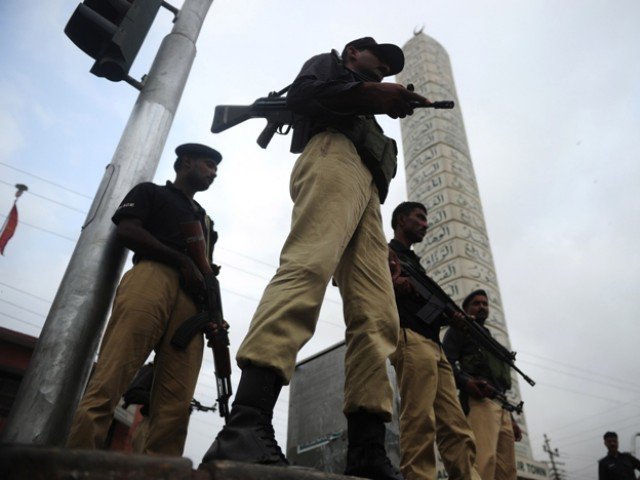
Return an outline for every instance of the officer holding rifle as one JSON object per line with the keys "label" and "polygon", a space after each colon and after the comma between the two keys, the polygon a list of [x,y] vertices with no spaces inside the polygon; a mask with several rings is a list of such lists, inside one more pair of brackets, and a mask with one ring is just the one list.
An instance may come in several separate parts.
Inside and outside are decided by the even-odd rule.
{"label": "officer holding rifle", "polygon": [[386,114],[395,119],[411,114],[416,107],[430,105],[428,100],[400,85],[381,80],[402,71],[405,56],[397,45],[377,43],[371,36],[348,42],[341,55],[335,51],[314,56],[305,63],[287,94],[287,106],[296,116],[292,151],[300,154],[291,173],[290,192],[294,204],[290,233],[281,252],[279,269],[265,290],[237,356],[242,374],[228,422],[204,457],[203,463],[226,459],[254,463],[286,466],[288,462],[276,442],[272,422],[273,410],[282,386],[288,384],[294,371],[297,353],[313,334],[327,285],[334,276],[343,298],[347,348],[345,362],[346,373],[344,410],[348,425],[347,474],[379,480],[400,480],[401,476],[390,463],[384,447],[385,422],[392,420],[393,392],[387,375],[386,360],[396,347],[399,325],[387,259],[388,253],[381,222],[380,207],[396,168],[396,149],[394,140],[384,136],[373,114]]}
{"label": "officer holding rifle", "polygon": [[[503,395],[511,388],[511,373],[508,366],[459,331],[450,328],[445,335],[443,342],[446,355],[453,366],[457,383],[460,389],[460,399],[476,439],[477,447],[477,466],[483,480],[515,480],[517,476],[516,470],[514,441],[520,441],[522,436],[519,426],[514,420],[508,402],[501,403],[496,401],[496,397],[507,398]],[[465,298],[462,304],[463,309],[488,335],[492,335],[484,324],[489,314],[488,297],[486,291],[480,289],[472,292]]]}
{"label": "officer holding rifle", "polygon": [[400,319],[401,331],[397,349],[390,359],[395,369],[401,398],[400,425],[401,472],[406,480],[432,479],[436,477],[435,440],[450,480],[481,480],[474,467],[475,451],[474,439],[458,400],[452,369],[440,344],[439,333],[441,326],[452,323],[458,324],[463,320],[460,312],[444,314],[444,309],[429,304],[426,298],[432,292],[422,293],[418,281],[431,282],[420,263],[420,258],[411,250],[412,245],[423,240],[427,230],[427,211],[423,204],[415,202],[404,202],[397,206],[392,215],[392,225],[394,236],[390,243],[392,270],[402,268],[402,274],[392,277]]}
{"label": "officer holding rifle", "polygon": [[[149,454],[182,456],[187,430],[191,403],[201,364],[204,342],[201,330],[192,338],[184,350],[171,345],[172,334],[186,321],[198,313],[198,301],[202,298],[205,287],[202,273],[188,254],[187,243],[180,230],[180,225],[185,222],[200,222],[206,241],[206,258],[210,263],[214,244],[217,238],[211,219],[193,197],[198,192],[206,191],[217,176],[217,168],[222,158],[219,152],[205,145],[191,143],[179,146],[176,150],[177,158],[174,164],[176,179],[163,186],[148,182],[137,185],[127,194],[113,216],[118,240],[134,252],[133,266],[123,277],[118,287],[96,365],[74,418],[67,446],[73,448],[97,449],[103,447],[117,405],[122,395],[151,352],[155,351],[155,376],[150,396],[150,411],[148,435],[140,450]],[[217,328],[210,324],[210,333],[217,333]]]}

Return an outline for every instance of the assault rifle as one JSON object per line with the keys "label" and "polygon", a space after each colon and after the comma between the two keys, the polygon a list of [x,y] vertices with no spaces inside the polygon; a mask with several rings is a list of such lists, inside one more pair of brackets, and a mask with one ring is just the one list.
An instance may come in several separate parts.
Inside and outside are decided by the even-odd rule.
{"label": "assault rifle", "polygon": [[192,413],[194,409],[195,410],[205,412],[215,412],[217,408],[215,404],[211,406],[206,406],[202,405],[199,401],[194,398],[195,399],[192,399],[190,403],[189,408],[190,413]]}
{"label": "assault rifle", "polygon": [[456,312],[461,313],[464,319],[461,327],[456,326],[455,328],[461,328],[479,346],[483,348],[521,375],[531,386],[535,385],[534,381],[518,368],[515,364],[516,353],[508,350],[496,340],[481,326],[472,318],[465,313],[434,280],[418,271],[412,265],[401,261],[401,269],[407,276],[416,293],[425,301],[424,306],[417,312],[417,316],[426,323],[430,324],[443,313],[450,317]]}
{"label": "assault rifle", "polygon": [[[514,412],[518,415],[522,413],[524,403],[525,402],[521,401],[517,404],[511,403],[505,394],[498,390],[494,386],[487,382],[483,387],[487,394],[487,398],[497,401],[501,406],[505,410],[509,412]],[[466,381],[476,378],[465,373],[461,372],[461,377]]]}
{"label": "assault rifle", "polygon": [[[282,96],[291,87],[289,86],[277,92],[270,92],[267,97],[258,98],[253,104],[245,106],[229,105],[219,105],[215,107],[213,123],[211,129],[212,133],[219,133],[252,118],[263,118],[267,119],[267,124],[258,137],[257,144],[265,150],[276,132],[283,135],[287,135],[296,121],[296,115],[286,107],[286,98]],[[427,105],[413,104],[413,108],[453,109],[454,101],[438,101]],[[299,153],[294,147],[291,153]]]}
{"label": "assault rifle", "polygon": [[[144,416],[149,416],[150,397],[154,376],[154,367],[153,363],[147,363],[137,373],[128,389],[123,395],[123,408],[127,408],[132,404],[141,406],[140,413]],[[216,405],[209,406],[204,406],[197,400],[193,398],[190,403],[189,408],[190,415],[194,409],[200,411],[216,411]]]}
{"label": "assault rifle", "polygon": [[[219,282],[217,278],[218,268],[212,268],[205,255],[205,244],[204,235],[199,221],[180,223],[180,230],[186,242],[188,253],[204,277],[206,289],[206,301],[203,311],[187,320],[178,328],[171,339],[171,343],[178,348],[185,349],[194,336],[204,331],[207,335],[208,341],[207,345],[213,350],[214,364],[218,395],[217,400],[220,416],[227,420],[229,413],[228,401],[232,394],[231,375],[231,365],[228,334],[224,326]],[[207,325],[211,323],[217,324],[217,330],[215,334],[207,333]]]}

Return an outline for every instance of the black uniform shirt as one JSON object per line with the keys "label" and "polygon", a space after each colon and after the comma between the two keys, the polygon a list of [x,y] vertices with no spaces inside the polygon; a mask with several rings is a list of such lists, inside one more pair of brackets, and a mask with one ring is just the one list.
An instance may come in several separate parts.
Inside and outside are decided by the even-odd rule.
{"label": "black uniform shirt", "polygon": [[294,126],[294,137],[292,141],[292,153],[300,153],[313,135],[330,127],[340,130],[341,126],[350,124],[356,112],[352,114],[334,111],[324,105],[323,100],[358,87],[362,82],[355,72],[345,68],[337,52],[331,52],[314,56],[306,62],[288,91],[286,99],[288,107],[299,116],[296,120]]}
{"label": "black uniform shirt", "polygon": [[[503,392],[508,389],[507,385],[503,385],[494,375],[486,359],[486,355],[475,342],[464,333],[454,328],[449,328],[446,333],[443,340],[443,348],[447,357],[453,369],[457,384],[460,387],[465,384],[461,377],[461,373],[485,379],[494,387]],[[482,324],[482,328],[490,335],[490,331]],[[465,369],[460,365],[465,362]]]}
{"label": "black uniform shirt", "polygon": [[[408,328],[440,344],[439,333],[441,326],[447,322],[446,316],[442,315],[440,319],[436,319],[429,325],[415,315],[423,307],[425,302],[419,297],[414,294],[396,294],[396,299],[400,320],[400,326],[403,328]],[[411,249],[407,248],[399,241],[392,239],[389,245],[398,256],[401,261],[405,263],[409,263],[415,271],[427,276],[426,272],[420,263],[420,259]]]}
{"label": "black uniform shirt", "polygon": [[599,480],[636,480],[636,476],[634,470],[640,470],[640,460],[627,453],[618,453],[617,456],[608,455],[599,461]]}
{"label": "black uniform shirt", "polygon": [[[164,187],[148,182],[137,185],[127,194],[111,219],[116,225],[124,218],[133,217],[142,221],[142,226],[166,246],[187,254],[186,245],[179,229],[179,223],[197,220],[201,222],[208,248],[207,254],[210,261],[214,243],[217,239],[217,234],[213,229],[213,224],[202,207],[196,202],[190,199],[169,181]],[[133,258],[134,264],[142,258],[136,253]]]}
{"label": "black uniform shirt", "polygon": [[334,52],[317,55],[306,61],[287,94],[287,106],[297,113],[311,116],[340,115],[323,105],[322,100],[352,89],[360,85],[362,81],[356,77],[356,73],[344,67],[343,63],[335,51]]}

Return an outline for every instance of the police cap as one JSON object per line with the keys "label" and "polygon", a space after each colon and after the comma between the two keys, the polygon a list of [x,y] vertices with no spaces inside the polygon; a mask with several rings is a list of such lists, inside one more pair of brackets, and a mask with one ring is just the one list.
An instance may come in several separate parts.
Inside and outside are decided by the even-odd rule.
{"label": "police cap", "polygon": [[344,48],[346,50],[349,46],[353,46],[358,50],[369,50],[388,66],[390,69],[388,76],[394,75],[400,72],[404,66],[405,58],[401,48],[393,44],[379,44],[371,37],[364,37],[352,41],[346,44]]}
{"label": "police cap", "polygon": [[481,289],[478,289],[473,291],[463,300],[462,304],[462,308],[466,311],[467,307],[474,297],[481,295],[487,297],[489,297],[488,296],[485,290]]}
{"label": "police cap", "polygon": [[199,158],[209,158],[214,160],[218,164],[222,161],[222,155],[216,150],[203,144],[191,143],[187,143],[179,146],[175,149],[175,151],[177,158],[174,164],[174,170],[178,170],[181,160],[183,156],[189,156]]}

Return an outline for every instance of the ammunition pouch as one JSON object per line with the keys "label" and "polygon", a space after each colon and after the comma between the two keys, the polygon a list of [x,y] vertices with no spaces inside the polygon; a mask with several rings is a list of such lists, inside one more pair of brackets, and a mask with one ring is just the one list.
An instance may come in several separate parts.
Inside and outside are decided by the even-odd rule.
{"label": "ammunition pouch", "polygon": [[351,140],[364,163],[371,172],[379,194],[380,202],[384,204],[391,179],[395,176],[397,168],[397,146],[394,140],[384,135],[382,129],[373,116],[357,116],[347,125],[340,125],[337,129]]}
{"label": "ammunition pouch", "polygon": [[475,377],[490,379],[490,383],[495,384],[496,387],[508,390],[511,388],[511,377],[509,368],[505,363],[501,361],[492,354],[480,346],[477,352],[465,356],[461,359],[460,364],[462,370]]}

